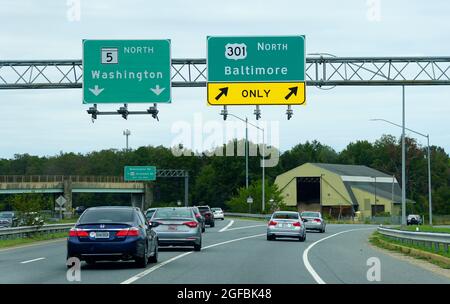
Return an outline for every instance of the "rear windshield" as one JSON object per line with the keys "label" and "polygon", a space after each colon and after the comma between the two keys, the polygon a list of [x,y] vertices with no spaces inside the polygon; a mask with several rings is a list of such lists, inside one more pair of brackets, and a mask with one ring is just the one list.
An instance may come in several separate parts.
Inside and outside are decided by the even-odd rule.
{"label": "rear windshield", "polygon": [[147,211],[146,214],[147,219],[150,219],[152,216],[156,211],[157,210],[149,210],[151,211]]}
{"label": "rear windshield", "polygon": [[13,214],[11,213],[0,213],[0,218],[12,218],[13,216]]}
{"label": "rear windshield", "polygon": [[316,212],[304,212],[300,215],[303,217],[320,217],[320,214]]}
{"label": "rear windshield", "polygon": [[298,214],[294,213],[275,213],[273,216],[274,219],[299,219]]}
{"label": "rear windshield", "polygon": [[208,211],[211,210],[207,207],[199,207],[197,208],[201,211]]}
{"label": "rear windshield", "polygon": [[106,223],[128,223],[134,221],[134,214],[133,210],[127,209],[98,209],[94,210],[87,210],[81,217],[79,222],[80,224],[89,223],[99,223],[97,222]]}
{"label": "rear windshield", "polygon": [[192,218],[192,214],[190,209],[184,208],[170,208],[166,209],[162,208],[164,209],[158,209],[155,214],[153,218],[163,219],[167,219],[186,218]]}
{"label": "rear windshield", "polygon": [[212,211],[222,211],[221,208],[211,208]]}

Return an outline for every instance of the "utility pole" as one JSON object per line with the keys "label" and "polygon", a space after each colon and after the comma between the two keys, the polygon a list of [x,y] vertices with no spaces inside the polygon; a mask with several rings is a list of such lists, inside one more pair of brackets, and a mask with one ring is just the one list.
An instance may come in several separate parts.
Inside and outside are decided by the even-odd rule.
{"label": "utility pole", "polygon": [[246,116],[245,121],[245,127],[246,125],[245,134],[246,137],[245,142],[245,153],[246,171],[246,189],[248,190],[249,185],[249,181],[248,164],[248,119]]}
{"label": "utility pole", "polygon": [[405,165],[406,157],[405,136],[405,88],[403,84],[402,89],[402,216],[401,223],[402,225],[406,225],[406,163]]}

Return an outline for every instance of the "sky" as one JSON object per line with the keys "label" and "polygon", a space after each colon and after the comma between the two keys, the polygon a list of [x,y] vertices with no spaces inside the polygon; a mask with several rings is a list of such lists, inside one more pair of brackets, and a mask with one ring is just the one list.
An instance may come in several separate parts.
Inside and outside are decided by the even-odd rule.
{"label": "sky", "polygon": [[[339,56],[448,56],[450,52],[450,1],[357,0],[337,1],[301,1],[297,0],[257,1],[250,0],[204,1],[173,0],[157,1],[80,0],[79,21],[67,17],[76,0],[0,0],[0,60],[55,59],[82,59],[82,39],[172,39],[172,58],[206,58],[206,36],[221,35],[236,36],[247,35],[306,35],[306,53],[329,53]],[[122,149],[126,146],[122,130],[129,129],[131,133],[129,140],[131,149],[149,145],[172,146],[180,136],[175,131],[180,126],[193,126],[201,120],[201,135],[194,132],[190,137],[194,149],[208,148],[208,124],[224,126],[219,107],[208,106],[206,100],[206,88],[172,88],[172,103],[159,105],[159,122],[147,115],[129,116],[127,121],[118,116],[100,116],[94,124],[87,113],[88,105],[82,105],[82,89],[20,90],[0,90],[1,117],[0,122],[0,158],[10,158],[23,153],[44,156],[55,155],[61,152],[85,153],[105,149]],[[293,106],[294,117],[287,121],[285,106],[262,106],[262,122],[266,127],[267,142],[284,151],[299,143],[316,139],[340,152],[348,143],[360,140],[374,141],[384,134],[401,135],[401,129],[381,122],[371,122],[370,118],[382,118],[401,124],[401,87],[337,87],[327,91],[312,87],[307,87],[307,106]],[[430,134],[431,143],[450,151],[450,87],[446,86],[406,87],[406,127]],[[253,107],[230,107],[228,112],[254,120]],[[146,109],[149,105],[129,104],[130,111]],[[116,110],[121,105],[101,105],[98,110]],[[370,8],[379,7],[377,18],[369,18]],[[418,143],[427,144],[424,138],[418,138]],[[251,131],[251,138],[255,140],[256,132]]]}

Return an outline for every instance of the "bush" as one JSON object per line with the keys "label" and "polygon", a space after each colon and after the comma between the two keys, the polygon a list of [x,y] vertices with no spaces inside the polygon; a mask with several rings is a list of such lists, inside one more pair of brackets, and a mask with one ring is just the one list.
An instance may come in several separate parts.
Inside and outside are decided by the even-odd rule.
{"label": "bush", "polygon": [[20,226],[41,226],[44,224],[44,220],[41,215],[41,211],[46,207],[51,204],[50,199],[38,194],[25,194],[21,195],[16,195],[11,197],[9,201],[14,211],[16,211],[18,217],[18,221]]}
{"label": "bush", "polygon": [[[251,213],[262,213],[262,183],[260,180],[252,183],[247,190],[244,186],[238,190],[238,194],[225,203],[226,204],[230,212],[245,213],[249,212],[249,204],[247,203],[247,199],[250,195],[253,199],[253,203],[251,205]],[[287,208],[282,202],[281,192],[280,192],[275,184],[269,185],[267,181],[265,183],[265,214],[271,213],[276,210],[278,210],[282,207]],[[270,199],[273,199],[273,204],[270,203]]]}

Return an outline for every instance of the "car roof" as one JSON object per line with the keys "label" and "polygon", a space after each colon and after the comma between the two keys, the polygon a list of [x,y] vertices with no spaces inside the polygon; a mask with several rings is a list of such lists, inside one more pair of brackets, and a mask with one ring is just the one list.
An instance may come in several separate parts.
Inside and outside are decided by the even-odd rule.
{"label": "car roof", "polygon": [[92,210],[98,210],[107,209],[111,210],[115,209],[120,210],[134,210],[136,211],[140,209],[138,207],[126,206],[99,206],[97,207],[92,207],[87,209]]}
{"label": "car roof", "polygon": [[276,211],[273,213],[298,213],[300,212],[294,211]]}

